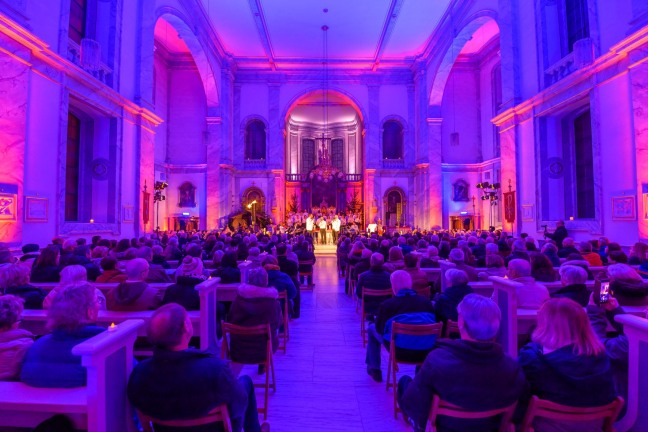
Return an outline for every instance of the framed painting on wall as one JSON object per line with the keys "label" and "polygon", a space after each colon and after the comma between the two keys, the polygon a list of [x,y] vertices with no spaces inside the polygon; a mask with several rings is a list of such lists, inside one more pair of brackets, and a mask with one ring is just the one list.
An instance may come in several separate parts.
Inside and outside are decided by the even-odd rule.
{"label": "framed painting on wall", "polygon": [[636,220],[635,203],[635,195],[632,196],[626,196],[612,197],[612,220]]}
{"label": "framed painting on wall", "polygon": [[532,204],[523,204],[522,207],[522,221],[525,222],[530,222],[534,221],[534,205]]}
{"label": "framed painting on wall", "polygon": [[26,196],[25,199],[25,217],[24,215],[25,222],[48,222],[48,198],[32,197]]}
{"label": "framed painting on wall", "polygon": [[0,193],[0,221],[16,221],[17,205],[17,199],[15,194]]}
{"label": "framed painting on wall", "polygon": [[644,219],[648,220],[648,193],[644,193],[643,196],[643,207]]}
{"label": "framed painting on wall", "polygon": [[134,220],[134,213],[133,206],[131,205],[124,205],[123,208],[123,222],[133,222]]}

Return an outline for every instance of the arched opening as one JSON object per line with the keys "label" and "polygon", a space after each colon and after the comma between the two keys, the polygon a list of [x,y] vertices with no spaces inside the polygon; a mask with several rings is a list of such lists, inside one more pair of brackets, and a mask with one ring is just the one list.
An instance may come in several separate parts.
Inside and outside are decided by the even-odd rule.
{"label": "arched opening", "polygon": [[244,154],[245,160],[266,160],[266,126],[262,120],[254,119],[247,123],[245,130],[245,152]]}
{"label": "arched opening", "polygon": [[385,210],[384,220],[383,225],[388,228],[398,227],[403,225],[406,212],[406,196],[403,190],[398,187],[392,187],[386,191],[383,197],[383,207]]}
{"label": "arched opening", "polygon": [[286,151],[286,204],[284,208],[308,212],[326,207],[328,212],[333,210],[338,213],[363,213],[362,205],[363,199],[363,116],[361,111],[352,99],[340,92],[333,90],[313,90],[295,100],[286,111],[285,121]]}
{"label": "arched opening", "polygon": [[187,25],[177,16],[165,14],[157,20],[154,31],[153,87],[152,100],[156,114],[164,120],[156,132],[154,148],[155,181],[168,183],[169,187],[161,193],[166,197],[154,206],[154,221],[159,221],[159,228],[163,230],[181,226],[197,228],[204,226],[206,213],[205,173],[183,168],[206,163],[207,157],[205,136],[207,129],[206,119],[210,100],[217,98],[213,75],[198,40]]}
{"label": "arched opening", "polygon": [[383,160],[403,160],[403,149],[404,133],[403,125],[397,120],[391,119],[393,120],[388,120],[383,123],[383,134],[382,138],[383,148]]}

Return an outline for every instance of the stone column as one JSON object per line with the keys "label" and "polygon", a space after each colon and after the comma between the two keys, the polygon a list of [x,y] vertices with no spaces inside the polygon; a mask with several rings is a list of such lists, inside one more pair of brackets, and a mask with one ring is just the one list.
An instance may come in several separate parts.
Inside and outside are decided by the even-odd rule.
{"label": "stone column", "polygon": [[[516,232],[520,217],[519,213],[516,208],[515,220],[514,224],[507,222],[505,217],[503,195],[504,192],[508,192],[509,180],[511,181],[510,185],[513,191],[518,191],[517,170],[517,125],[513,122],[518,122],[514,115],[506,123],[499,125],[501,157],[501,176],[500,180],[502,191],[500,204],[497,206],[500,213],[503,229],[507,232]],[[519,207],[519,194],[516,192],[516,207]]]}
{"label": "stone column", "polygon": [[271,206],[271,212],[274,222],[277,223],[284,221],[285,217],[285,204],[286,200],[285,197],[284,170],[280,169],[273,169],[269,190],[271,190],[273,194],[270,204]]}
{"label": "stone column", "polygon": [[428,228],[437,226],[442,227],[446,221],[443,220],[443,207],[442,203],[443,193],[443,185],[442,170],[441,166],[442,160],[441,142],[442,138],[442,118],[435,117],[431,118],[427,118],[427,132],[428,180],[428,187],[427,191],[428,203],[427,211],[429,216],[428,222],[429,224]]}
{"label": "stone column", "polygon": [[222,119],[219,115],[206,118],[207,126],[207,161],[206,184],[206,204],[207,208],[206,223],[207,230],[219,227],[219,217],[224,216],[221,212],[220,156],[220,149],[222,145],[223,138],[222,127]]}
{"label": "stone column", "polygon": [[413,210],[412,214],[414,215],[416,225],[422,228],[430,228],[431,224],[431,213],[428,209],[430,208],[430,193],[429,170],[429,163],[420,163],[416,165],[415,183],[416,187],[417,205]]}
{"label": "stone column", "polygon": [[268,86],[268,101],[269,107],[268,114],[269,128],[267,136],[267,143],[268,147],[267,152],[268,157],[267,164],[267,168],[276,170],[278,169],[282,170],[285,168],[284,161],[285,155],[284,132],[281,127],[280,110],[280,93],[281,85],[277,83],[270,83]]}
{"label": "stone column", "polygon": [[381,167],[382,152],[380,151],[379,98],[379,93],[380,87],[376,84],[371,83],[367,85],[368,91],[368,111],[365,125],[364,148],[364,164],[365,168],[371,168],[375,169]]}
{"label": "stone column", "polygon": [[[136,225],[136,234],[140,235],[145,232],[152,232],[156,227],[155,215],[153,209],[153,204],[155,177],[155,151],[155,134],[150,126],[145,124],[141,117],[137,124],[138,129],[137,136],[139,151],[139,201],[142,202],[140,208],[140,216]],[[145,224],[143,220],[143,214],[144,210],[141,196],[145,183],[147,186],[147,190],[150,194],[149,209],[148,208],[149,222]]]}
{"label": "stone column", "polygon": [[[29,52],[16,46],[11,40],[0,34],[0,46],[9,53],[0,51],[0,153],[2,154],[3,168],[0,172],[0,192],[13,196],[13,202],[4,201],[2,205],[7,205],[13,215],[13,220],[6,220],[0,221],[0,242],[6,243],[11,246],[21,245],[23,232],[23,190],[25,167],[25,142],[27,127],[28,92],[30,68],[28,62],[23,62],[22,58],[30,58]],[[56,217],[54,212],[50,217]],[[49,205],[55,206],[56,202]]]}
{"label": "stone column", "polygon": [[376,215],[373,211],[373,203],[375,191],[375,179],[376,169],[370,168],[365,169],[364,182],[364,195],[363,200],[365,220],[364,219],[365,224],[372,223]]}

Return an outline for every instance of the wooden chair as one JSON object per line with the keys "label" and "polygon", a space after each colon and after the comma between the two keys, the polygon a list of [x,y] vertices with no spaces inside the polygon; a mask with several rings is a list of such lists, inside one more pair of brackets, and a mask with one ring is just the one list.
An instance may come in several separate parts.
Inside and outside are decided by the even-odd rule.
{"label": "wooden chair", "polygon": [[444,416],[465,419],[484,419],[502,415],[498,432],[514,432],[515,428],[511,422],[517,403],[517,401],[507,407],[486,411],[477,412],[473,411],[469,411],[448,402],[441,400],[439,396],[435,394],[429,416],[429,423],[431,428],[431,432],[436,432],[436,421],[438,416]]}
{"label": "wooden chair", "polygon": [[520,430],[523,432],[534,432],[533,423],[536,418],[544,418],[559,421],[564,421],[581,422],[586,421],[601,420],[603,425],[601,430],[604,432],[614,432],[614,423],[624,404],[624,398],[618,397],[609,404],[598,407],[573,407],[559,404],[538,398],[537,396],[533,396],[531,400]]}
{"label": "wooden chair", "polygon": [[300,269],[302,265],[311,266],[311,271],[299,271],[300,284],[300,288],[305,287],[308,289],[312,290],[314,285],[310,284],[301,284],[301,280],[302,276],[307,282],[309,276],[312,280],[313,275],[312,266],[315,264],[313,260],[309,260],[307,261],[300,261],[299,264]]}
{"label": "wooden chair", "polygon": [[[244,326],[240,326],[222,321],[223,340],[222,345],[223,358],[232,360],[230,341],[230,337],[234,335],[238,337],[254,337],[265,336],[266,340],[266,350],[265,361],[261,363],[265,366],[265,373],[266,375],[265,384],[253,384],[257,388],[264,388],[264,407],[258,408],[258,412],[264,414],[264,420],[267,420],[268,408],[268,404],[269,388],[276,392],[276,383],[273,358],[272,341],[272,337],[271,328],[269,324],[248,327]],[[272,379],[270,381],[270,375],[272,375]]]}
{"label": "wooden chair", "polygon": [[387,372],[386,386],[386,390],[389,391],[390,387],[394,387],[393,395],[394,417],[396,418],[400,410],[398,406],[396,389],[397,383],[396,374],[398,371],[398,364],[406,364],[419,366],[423,364],[423,361],[410,361],[398,358],[397,353],[396,338],[398,335],[409,336],[417,336],[421,337],[428,336],[432,336],[441,337],[443,329],[443,323],[425,324],[405,324],[394,321],[392,324],[389,356]]}
{"label": "wooden chair", "polygon": [[367,342],[366,321],[366,314],[365,301],[367,297],[389,297],[389,298],[393,297],[393,293],[392,289],[386,289],[378,290],[366,288],[363,288],[362,292],[361,307],[361,326],[360,330],[363,341],[363,347],[366,347]]}
{"label": "wooden chair", "polygon": [[283,300],[283,306],[282,310],[283,318],[283,331],[279,333],[282,343],[278,348],[283,350],[285,355],[287,347],[287,342],[289,339],[289,319],[290,321],[289,312],[289,301],[287,295],[287,291],[283,291],[279,293],[278,298],[280,301]]}
{"label": "wooden chair", "polygon": [[458,323],[452,320],[448,319],[446,322],[445,327],[444,337],[449,338],[453,335],[460,335]]}
{"label": "wooden chair", "polygon": [[232,432],[231,422],[227,405],[223,404],[218,406],[213,409],[204,417],[196,419],[174,420],[159,420],[145,414],[138,410],[137,409],[137,414],[142,426],[144,432],[154,432],[155,428],[155,425],[179,428],[187,428],[206,425],[219,422],[223,425],[224,432]]}

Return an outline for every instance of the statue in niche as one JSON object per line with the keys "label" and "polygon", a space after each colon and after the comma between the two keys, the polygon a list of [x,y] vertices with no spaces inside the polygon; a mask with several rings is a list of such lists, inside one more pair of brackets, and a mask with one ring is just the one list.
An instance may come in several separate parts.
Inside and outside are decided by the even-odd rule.
{"label": "statue in niche", "polygon": [[457,202],[464,201],[469,201],[469,185],[465,180],[461,179],[456,181],[453,185],[453,201]]}
{"label": "statue in niche", "polygon": [[179,188],[179,202],[178,207],[183,207],[196,208],[196,187],[189,182],[184,182]]}

